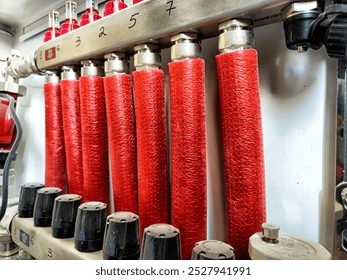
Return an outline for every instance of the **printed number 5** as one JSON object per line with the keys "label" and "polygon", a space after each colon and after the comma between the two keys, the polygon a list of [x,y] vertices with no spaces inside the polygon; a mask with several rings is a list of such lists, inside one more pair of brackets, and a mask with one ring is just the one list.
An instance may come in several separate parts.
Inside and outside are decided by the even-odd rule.
{"label": "printed number 5", "polygon": [[136,13],[132,15],[130,19],[130,22],[133,22],[131,26],[127,27],[130,29],[134,27],[137,23],[136,15],[137,17],[139,14],[140,13]]}

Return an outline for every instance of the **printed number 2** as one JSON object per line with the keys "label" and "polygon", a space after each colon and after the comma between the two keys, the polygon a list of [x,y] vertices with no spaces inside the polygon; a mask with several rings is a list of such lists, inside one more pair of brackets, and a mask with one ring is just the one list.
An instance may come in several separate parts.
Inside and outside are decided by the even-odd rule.
{"label": "printed number 2", "polygon": [[137,17],[139,14],[140,13],[136,13],[132,15],[130,19],[130,22],[133,22],[132,25],[131,24],[128,28],[130,29],[134,27],[137,23],[136,15]]}

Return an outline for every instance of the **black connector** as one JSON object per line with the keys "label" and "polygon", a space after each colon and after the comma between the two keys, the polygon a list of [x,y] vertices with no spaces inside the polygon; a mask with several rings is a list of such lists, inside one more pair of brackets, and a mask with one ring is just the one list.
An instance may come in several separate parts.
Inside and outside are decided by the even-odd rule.
{"label": "black connector", "polygon": [[347,53],[346,47],[347,37],[347,1],[343,0],[337,1],[328,1],[308,2],[312,4],[312,8],[305,10],[304,6],[308,3],[302,2],[293,3],[282,11],[282,16],[284,19],[284,27],[287,47],[292,50],[305,51],[310,48],[316,50],[320,49],[324,45],[329,56],[330,57],[336,59],[347,59]]}

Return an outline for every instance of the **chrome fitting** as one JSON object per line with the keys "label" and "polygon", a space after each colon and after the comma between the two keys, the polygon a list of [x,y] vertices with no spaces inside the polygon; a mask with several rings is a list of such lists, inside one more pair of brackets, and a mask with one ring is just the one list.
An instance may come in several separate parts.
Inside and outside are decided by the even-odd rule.
{"label": "chrome fitting", "polygon": [[[8,231],[9,232],[11,232],[11,224],[13,219],[18,213],[18,205],[16,204],[17,205],[7,207],[7,209],[4,216],[0,222],[0,228],[2,227]],[[12,176],[14,176],[13,174]]]}
{"label": "chrome fitting", "polygon": [[1,227],[0,228],[0,259],[8,259],[12,256],[16,255],[18,253],[19,249],[19,248],[13,241],[9,232],[5,229]]}
{"label": "chrome fitting", "polygon": [[134,47],[135,54],[134,57],[134,65],[137,71],[141,70],[150,69],[160,69],[161,67],[161,60],[160,49],[158,45],[152,44],[142,44]]}
{"label": "chrome fitting", "polygon": [[25,96],[26,94],[26,87],[18,84],[17,82],[11,82],[13,83],[1,81],[0,84],[0,92],[7,92],[19,95],[20,96]]}
{"label": "chrome fitting", "polygon": [[308,12],[313,13],[311,12],[319,14],[320,13],[319,8],[317,1],[309,1],[307,2],[295,2],[289,5],[283,9],[281,11],[281,16],[283,21],[284,21],[291,17]]}
{"label": "chrome fitting", "polygon": [[47,71],[45,72],[46,78],[46,83],[59,83],[59,77],[56,71]]}
{"label": "chrome fitting", "polygon": [[176,43],[171,47],[171,60],[173,61],[177,61],[201,57],[201,43],[199,39],[198,34],[194,33],[178,33],[180,34],[173,35],[171,38],[171,42],[172,42]]}
{"label": "chrome fitting", "polygon": [[262,237],[265,242],[270,243],[278,243],[279,233],[280,227],[275,224],[267,223],[263,223],[262,226]]}
{"label": "chrome fitting", "polygon": [[76,71],[74,66],[63,66],[61,70],[61,80],[78,80],[78,75]]}
{"label": "chrome fitting", "polygon": [[4,72],[3,74],[6,80],[8,76],[11,76],[14,80],[18,80],[18,79],[27,77],[32,74],[42,72],[37,68],[36,63],[36,52],[31,54],[31,55],[26,58],[21,57],[20,52],[16,50],[12,50],[11,53],[10,57],[8,58],[7,67]]}
{"label": "chrome fitting", "polygon": [[129,73],[129,60],[125,53],[109,53],[104,56],[105,60],[104,66],[105,70],[105,75],[108,76],[112,76],[116,74],[127,73]]}
{"label": "chrome fitting", "polygon": [[93,60],[83,60],[85,61],[81,61],[82,66],[81,71],[81,76],[103,76],[104,72],[103,74],[102,64],[101,61]]}
{"label": "chrome fitting", "polygon": [[219,47],[219,52],[222,53],[229,52],[242,49],[248,49],[254,47],[254,41],[253,24],[251,20],[245,19],[232,19],[227,21],[220,24],[219,27],[220,32],[218,45]]}

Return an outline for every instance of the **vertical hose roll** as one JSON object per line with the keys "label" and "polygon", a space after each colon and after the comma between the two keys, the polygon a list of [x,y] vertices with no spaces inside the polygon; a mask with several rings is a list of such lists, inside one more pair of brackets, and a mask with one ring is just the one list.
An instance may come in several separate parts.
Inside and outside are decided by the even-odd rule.
{"label": "vertical hose roll", "polygon": [[262,224],[266,218],[264,161],[262,133],[261,111],[259,87],[257,53],[255,49],[245,49],[221,54],[216,57],[219,86],[219,95],[220,101],[225,170],[228,219],[228,242],[235,248],[236,259],[249,259],[248,252],[248,245],[249,237],[262,229]]}
{"label": "vertical hose roll", "polygon": [[108,204],[110,200],[109,193],[109,178],[108,155],[107,126],[105,99],[103,84],[103,77],[93,75],[80,77],[80,85],[82,138],[83,164],[84,189],[83,193],[84,195],[83,199],[85,202],[96,201]]}
{"label": "vertical hose roll", "polygon": [[189,59],[169,63],[170,89],[170,107],[171,129],[171,162],[172,184],[172,224],[181,230],[181,243],[182,259],[190,259],[192,250],[195,243],[206,239],[206,227],[207,211],[206,194],[207,190],[206,173],[206,140],[205,87],[204,60],[199,58]]}
{"label": "vertical hose roll", "polygon": [[164,88],[164,71],[156,69],[133,71],[136,124],[137,147],[138,167],[138,202],[140,221],[140,231],[142,235],[144,229],[149,226],[156,223],[168,223],[168,191],[167,168],[167,139]]}
{"label": "vertical hose roll", "polygon": [[132,80],[130,75],[126,73],[109,76],[104,78],[104,82],[108,124],[108,131],[110,155],[114,204],[115,212],[122,211],[126,211],[138,213],[137,198],[137,175],[135,125],[132,91]]}
{"label": "vertical hose roll", "polygon": [[66,160],[64,136],[62,108],[60,85],[58,82],[48,82],[44,84],[45,117],[46,146],[45,149],[45,185],[47,186],[60,188],[65,194],[67,187],[66,164]]}
{"label": "vertical hose roll", "polygon": [[82,144],[81,118],[80,111],[80,105],[79,80],[62,80],[60,84],[61,84],[64,131],[66,152],[67,169],[69,193],[77,194],[83,197],[84,196],[83,189],[83,167]]}

